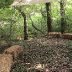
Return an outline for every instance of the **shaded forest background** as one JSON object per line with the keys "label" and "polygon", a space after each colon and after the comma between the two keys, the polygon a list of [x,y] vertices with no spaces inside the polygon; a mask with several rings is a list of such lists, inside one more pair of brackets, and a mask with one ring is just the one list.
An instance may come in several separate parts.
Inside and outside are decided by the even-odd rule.
{"label": "shaded forest background", "polygon": [[[26,17],[26,19],[28,30],[27,28],[28,32],[29,37],[35,37],[44,35],[48,33],[47,28],[47,15],[46,8],[46,4],[38,4],[30,5],[22,6],[14,7],[8,6],[14,1],[12,0],[8,1],[2,0],[0,2],[0,39],[5,39],[9,40],[12,39],[10,40],[18,39],[22,39],[24,35],[24,19],[21,12],[25,12],[24,13]],[[60,2],[56,1],[52,1],[54,2],[51,2],[50,10],[50,14],[52,22],[51,25],[52,23],[52,31],[55,32],[60,32],[61,30],[61,21],[60,6]],[[65,31],[63,32],[71,33],[72,31],[72,2],[71,0],[68,0],[64,1],[64,7],[65,15],[64,14],[65,21],[65,26],[64,24]]]}

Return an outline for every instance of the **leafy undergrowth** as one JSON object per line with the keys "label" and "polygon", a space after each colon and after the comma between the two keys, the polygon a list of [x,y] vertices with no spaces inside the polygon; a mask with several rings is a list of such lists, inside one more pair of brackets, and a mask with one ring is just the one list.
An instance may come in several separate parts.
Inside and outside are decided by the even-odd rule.
{"label": "leafy undergrowth", "polygon": [[45,38],[35,38],[27,41],[21,42],[20,42],[22,46],[23,44],[24,50],[24,51],[23,55],[18,58],[16,63],[12,66],[12,68],[11,72],[72,72],[72,41],[70,40],[66,40],[59,38],[58,39],[56,38],[49,39]]}

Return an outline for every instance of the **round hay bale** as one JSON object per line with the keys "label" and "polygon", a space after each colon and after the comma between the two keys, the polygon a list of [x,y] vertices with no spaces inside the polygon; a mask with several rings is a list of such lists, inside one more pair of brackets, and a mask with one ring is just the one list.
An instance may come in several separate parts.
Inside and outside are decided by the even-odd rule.
{"label": "round hay bale", "polygon": [[0,54],[0,72],[10,72],[11,68],[11,67],[13,64],[13,60],[12,55],[8,54],[9,55],[5,54]]}
{"label": "round hay bale", "polygon": [[4,51],[4,54],[11,54],[12,55],[14,60],[22,53],[23,53],[23,49],[22,46],[17,45],[13,45],[15,46],[12,46],[8,48]]}

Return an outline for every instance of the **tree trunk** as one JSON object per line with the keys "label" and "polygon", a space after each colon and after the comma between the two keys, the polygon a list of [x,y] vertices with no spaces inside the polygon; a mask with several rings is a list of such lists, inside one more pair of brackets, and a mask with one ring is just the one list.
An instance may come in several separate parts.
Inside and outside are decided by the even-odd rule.
{"label": "tree trunk", "polygon": [[7,40],[6,40],[9,45],[10,47],[12,43],[11,34],[12,36],[12,29],[13,23],[11,21],[10,28],[9,35]]}
{"label": "tree trunk", "polygon": [[24,40],[28,40],[28,31],[26,19],[26,14],[20,10],[19,11],[23,17],[24,21]]}
{"label": "tree trunk", "polygon": [[52,24],[51,13],[51,3],[49,2],[50,3],[46,3],[46,7],[47,15],[47,26],[48,32],[51,32],[52,31],[52,27],[51,22]]}
{"label": "tree trunk", "polygon": [[11,22],[10,27],[9,39],[11,42],[11,38],[12,30],[12,24]]}
{"label": "tree trunk", "polygon": [[60,3],[60,8],[61,20],[61,32],[63,35],[65,28],[65,13],[64,4],[64,0],[61,0]]}
{"label": "tree trunk", "polygon": [[28,31],[27,26],[26,17],[25,12],[23,16],[24,18],[24,40],[28,40]]}

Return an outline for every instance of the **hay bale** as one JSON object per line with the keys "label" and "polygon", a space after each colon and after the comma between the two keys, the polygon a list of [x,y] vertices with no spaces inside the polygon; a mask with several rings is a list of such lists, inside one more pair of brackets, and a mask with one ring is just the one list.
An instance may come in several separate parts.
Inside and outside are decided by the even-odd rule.
{"label": "hay bale", "polygon": [[12,55],[14,60],[22,53],[23,53],[23,48],[22,47],[18,45],[15,45],[10,47],[3,52],[6,54],[11,54]]}
{"label": "hay bale", "polygon": [[13,64],[13,60],[12,55],[8,54],[9,55],[5,54],[0,54],[0,72],[10,72],[12,64]]}
{"label": "hay bale", "polygon": [[64,39],[68,39],[72,40],[72,33],[64,33],[63,36]]}
{"label": "hay bale", "polygon": [[54,38],[58,38],[62,37],[62,36],[61,32],[50,32],[49,31],[48,36]]}

